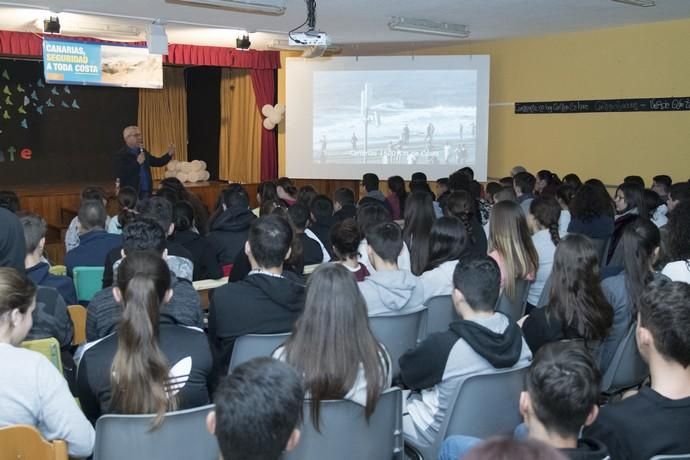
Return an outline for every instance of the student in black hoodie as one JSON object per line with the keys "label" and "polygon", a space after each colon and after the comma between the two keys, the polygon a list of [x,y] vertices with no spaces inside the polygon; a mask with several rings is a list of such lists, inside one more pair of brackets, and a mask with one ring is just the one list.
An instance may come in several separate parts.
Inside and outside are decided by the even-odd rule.
{"label": "student in black hoodie", "polygon": [[217,255],[212,245],[199,233],[193,230],[195,222],[194,217],[194,210],[191,204],[185,201],[180,201],[173,206],[173,221],[175,225],[175,230],[170,240],[181,245],[191,253],[194,266],[193,276],[193,280],[212,279],[217,279],[222,278],[223,273],[217,260]]}
{"label": "student in black hoodie", "polygon": [[220,207],[211,222],[208,240],[214,248],[217,254],[218,263],[222,267],[233,263],[237,255],[242,249],[246,241],[250,226],[256,218],[249,207],[249,198],[247,192],[238,184],[234,184],[222,191],[220,199]]}
{"label": "student in black hoodie", "polygon": [[209,338],[214,355],[214,368],[219,375],[226,374],[235,339],[243,335],[255,333],[263,334],[288,332],[303,310],[305,287],[300,277],[282,269],[284,262],[290,255],[290,247],[293,237],[292,228],[285,218],[273,214],[256,219],[250,229],[244,250],[250,261],[252,270],[244,280],[228,284],[215,290],[209,306]]}
{"label": "student in black hoodie", "polygon": [[334,207],[333,203],[326,195],[319,195],[312,200],[310,211],[310,220],[309,231],[316,236],[327,251],[330,259],[333,255],[330,245],[330,231],[337,220],[333,217]]}
{"label": "student in black hoodie", "polygon": [[304,260],[304,265],[320,264],[331,259],[325,249],[317,237],[313,238],[306,234],[305,230],[309,220],[309,210],[303,205],[298,203],[288,208],[288,212],[287,210],[290,219],[294,225],[296,230],[297,236],[301,242]]}

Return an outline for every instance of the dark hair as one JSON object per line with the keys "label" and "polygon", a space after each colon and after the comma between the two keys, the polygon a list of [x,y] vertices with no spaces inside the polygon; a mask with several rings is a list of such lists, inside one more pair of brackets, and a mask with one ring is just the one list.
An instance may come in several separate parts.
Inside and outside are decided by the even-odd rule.
{"label": "dark hair", "polygon": [[221,192],[221,199],[226,208],[230,208],[237,207],[244,209],[249,209],[249,199],[248,195],[246,191],[243,187],[236,184],[232,184],[236,186],[229,187],[225,189]]}
{"label": "dark hair", "polygon": [[297,229],[301,231],[304,231],[308,224],[310,215],[309,209],[302,204],[296,202],[296,204],[288,208],[287,213],[290,219]]}
{"label": "dark hair", "polygon": [[123,186],[119,191],[117,198],[118,203],[120,207],[120,211],[118,215],[118,225],[120,229],[122,229],[136,216],[135,210],[138,199],[137,191],[133,187],[127,186]]}
{"label": "dark hair", "polygon": [[489,195],[490,196],[493,202],[493,197],[496,193],[502,189],[502,185],[500,183],[496,182],[490,182],[486,184],[486,189],[487,199]]}
{"label": "dark hair", "polygon": [[318,193],[314,187],[310,185],[305,185],[300,188],[297,195],[297,202],[302,205],[309,209],[314,199],[318,194]]}
{"label": "dark hair", "polygon": [[659,194],[651,189],[643,189],[643,197],[644,205],[647,210],[647,215],[643,216],[644,217],[652,218],[656,210],[663,202]]}
{"label": "dark hair", "polygon": [[354,219],[349,218],[339,222],[336,222],[330,231],[330,240],[335,256],[341,261],[350,258],[357,258],[359,245],[362,239],[362,236]]}
{"label": "dark hair", "polygon": [[444,262],[458,260],[467,246],[468,237],[465,227],[459,219],[455,217],[441,217],[433,223],[429,237],[429,255],[427,264],[424,271],[428,271],[438,267]]}
{"label": "dark hair", "polygon": [[561,181],[558,177],[558,175],[548,170],[541,170],[537,172],[536,179],[545,181],[547,186],[556,186],[560,185]]}
{"label": "dark hair", "polygon": [[79,208],[78,217],[79,222],[84,233],[96,229],[104,229],[107,217],[105,208],[101,200],[96,200],[86,199],[88,200],[83,200]]}
{"label": "dark hair", "polygon": [[284,190],[288,195],[292,197],[296,197],[297,192],[297,188],[293,185],[292,180],[287,177],[281,177],[277,180],[276,185]]}
{"label": "dark hair", "polygon": [[179,198],[184,198],[184,194],[186,193],[186,189],[183,183],[176,177],[168,177],[160,180],[160,186],[163,188],[167,188],[171,189],[177,193],[181,197]]}
{"label": "dark hair", "polygon": [[408,195],[407,191],[406,191],[404,179],[400,176],[392,176],[387,179],[388,187],[393,194],[397,196],[400,204],[400,211],[401,215],[404,215],[405,206],[405,202]]}
{"label": "dark hair", "polygon": [[466,174],[460,171],[456,171],[449,176],[449,181],[448,185],[451,192],[461,190],[469,191],[469,185],[472,179]]}
{"label": "dark hair", "polygon": [[166,200],[173,206],[182,199],[179,194],[175,189],[168,187],[161,187],[153,196],[162,198]]}
{"label": "dark hair", "polygon": [[81,200],[97,200],[101,201],[106,200],[107,195],[105,191],[102,187],[94,186],[90,186],[83,189],[81,193]]}
{"label": "dark hair", "polygon": [[628,184],[632,184],[638,186],[642,189],[646,188],[645,187],[645,184],[644,179],[640,176],[634,175],[630,175],[632,176],[626,176],[623,181],[623,183]]}
{"label": "dark hair", "polygon": [[584,222],[589,222],[598,217],[613,217],[613,208],[611,198],[605,190],[602,191],[599,187],[586,183],[577,190],[570,204],[570,210],[574,219],[578,219]]}
{"label": "dark hair", "polygon": [[564,185],[568,185],[572,187],[576,190],[582,185],[582,182],[578,175],[573,173],[569,173],[564,176],[562,182]]}
{"label": "dark hair", "polygon": [[124,414],[146,414],[155,413],[156,417],[152,425],[154,429],[162,425],[166,410],[174,410],[177,406],[176,399],[168,388],[169,364],[158,343],[160,310],[171,284],[170,272],[166,263],[159,255],[151,251],[136,251],[124,258],[118,269],[117,286],[122,294],[122,316],[118,326],[118,347],[112,363],[110,377],[112,396],[110,408],[112,412]]}
{"label": "dark hair", "polygon": [[379,179],[377,175],[372,173],[365,173],[362,178],[362,184],[367,192],[375,191],[379,189]]}
{"label": "dark hair", "polygon": [[126,255],[134,251],[149,250],[157,252],[160,256],[166,248],[166,233],[162,227],[154,220],[150,218],[139,216],[125,226],[122,235],[122,247]]}
{"label": "dark hair", "polygon": [[35,300],[37,287],[29,277],[13,268],[7,267],[0,267],[0,318],[17,308],[21,314],[26,314]]}
{"label": "dark hair", "polygon": [[279,200],[277,192],[277,187],[274,182],[270,181],[261,182],[257,188],[257,192],[259,204],[262,204],[267,201],[275,201]]}
{"label": "dark hair", "polygon": [[652,265],[654,261],[654,253],[661,243],[659,229],[649,220],[642,217],[636,217],[623,229],[622,242],[624,271],[628,296],[632,301],[633,311],[633,318],[636,314],[639,300],[648,283],[653,280]]}
{"label": "dark hair", "polygon": [[479,200],[481,197],[482,186],[481,185],[478,181],[472,180],[469,185],[469,190],[468,190],[470,194],[474,200]]}
{"label": "dark hair", "polygon": [[369,230],[378,224],[393,221],[390,214],[385,207],[373,204],[366,204],[357,208],[357,213],[356,218],[360,233],[365,236]]}
{"label": "dark hair", "polygon": [[568,184],[564,184],[559,186],[556,190],[556,198],[567,206],[569,206],[576,193],[576,188]]}
{"label": "dark hair", "polygon": [[293,431],[301,421],[304,390],[301,376],[289,365],[268,357],[255,358],[240,365],[229,375],[221,379],[214,397],[216,416],[216,435],[223,460],[277,460],[281,455]]}
{"label": "dark hair", "polygon": [[396,263],[403,247],[402,231],[398,225],[392,222],[387,222],[376,225],[369,230],[366,234],[367,243],[381,259],[389,263]]}
{"label": "dark hair", "polygon": [[503,187],[494,194],[494,204],[495,204],[501,201],[516,201],[517,199],[513,186],[509,187]]}
{"label": "dark hair", "polygon": [[285,205],[286,206],[282,200],[278,199],[279,200],[271,200],[263,201],[260,206],[259,211],[259,216],[262,216],[272,214],[275,210],[280,209],[285,209]]}
{"label": "dark hair", "polygon": [[449,184],[449,179],[446,177],[444,177],[442,178],[437,179],[437,184],[440,185],[445,186],[447,189]]}
{"label": "dark hair", "polygon": [[468,166],[459,169],[459,172],[461,172],[465,174],[472,180],[474,179],[474,172],[472,168]]}
{"label": "dark hair", "polygon": [[512,176],[505,176],[500,179],[499,182],[503,187],[508,187],[513,188],[514,183],[513,178]]}
{"label": "dark hair", "polygon": [[513,179],[514,185],[520,192],[524,194],[528,194],[533,193],[536,182],[535,176],[528,172],[520,172],[515,175]]}
{"label": "dark hair", "polygon": [[18,212],[20,208],[20,204],[18,196],[14,191],[4,190],[6,191],[0,191],[0,207],[8,210],[14,213]]}
{"label": "dark hair", "polygon": [[666,228],[668,231],[668,244],[670,260],[675,261],[685,260],[686,261],[690,259],[690,201],[681,201],[669,214],[669,219]]}
{"label": "dark hair", "polygon": [[167,235],[168,232],[173,219],[173,209],[171,203],[167,200],[163,198],[155,196],[138,202],[137,206],[137,210],[140,215],[154,220],[157,222]]}
{"label": "dark hair", "polygon": [[184,201],[180,201],[173,206],[173,216],[175,227],[175,231],[186,231],[192,229],[194,225],[194,212],[193,208],[190,203]]}
{"label": "dark hair", "polygon": [[656,350],[665,358],[675,362],[687,369],[690,364],[690,336],[688,332],[690,328],[690,309],[688,302],[690,295],[690,284],[682,282],[674,282],[663,279],[651,283],[640,299],[639,315],[640,319],[640,326],[648,329],[653,337]]}
{"label": "dark hair", "polygon": [[290,248],[293,240],[293,231],[288,221],[284,218],[276,214],[272,214],[267,216],[261,216],[252,223],[248,235],[248,240],[253,257],[260,266],[264,268],[272,268],[282,266]]}
{"label": "dark hair", "polygon": [[436,218],[431,195],[424,192],[412,192],[407,200],[404,217],[405,223],[403,234],[403,238],[410,252],[411,266],[411,271],[416,275],[420,275],[426,266],[429,254],[429,236],[433,223]]}
{"label": "dark hair", "polygon": [[381,359],[386,353],[369,328],[367,306],[352,274],[342,264],[322,264],[311,275],[307,284],[304,312],[297,321],[291,335],[285,343],[284,355],[287,362],[291,364],[304,376],[305,387],[311,398],[311,415],[315,428],[319,430],[319,417],[320,401],[344,398],[354,385],[362,368],[367,385],[365,412],[367,419],[374,411],[378,398],[387,385],[387,376],[390,371]]}
{"label": "dark hair", "polygon": [[556,249],[551,276],[551,284],[548,303],[546,307],[547,318],[551,316],[555,317],[560,323],[564,332],[569,329],[575,329],[580,337],[588,341],[599,341],[605,337],[613,322],[613,309],[606,299],[602,290],[599,277],[599,263],[598,254],[592,242],[588,237],[578,234],[570,234],[563,239]]}
{"label": "dark hair", "polygon": [[597,405],[600,392],[601,374],[591,352],[578,341],[560,341],[546,344],[538,350],[529,368],[526,380],[526,388],[530,397],[535,416],[544,426],[547,432],[555,433],[564,438],[577,437],[592,410],[593,406]]}
{"label": "dark hair", "polygon": [[477,242],[472,230],[472,220],[474,217],[475,205],[475,201],[469,193],[469,192],[463,190],[459,190],[450,193],[445,203],[444,214],[447,216],[453,216],[459,219],[464,226],[468,241],[467,245],[473,245]]}
{"label": "dark hair", "polygon": [[510,438],[495,437],[482,442],[467,453],[463,458],[465,460],[567,460],[568,458],[564,453],[545,443],[534,439],[519,440]]}
{"label": "dark hair", "polygon": [[23,227],[24,233],[24,237],[26,248],[26,253],[29,254],[33,253],[39,245],[41,239],[45,237],[47,225],[45,220],[39,215],[33,213],[21,212],[18,217]]}
{"label": "dark hair", "polygon": [[556,199],[551,196],[538,196],[530,204],[530,213],[534,218],[538,224],[548,230],[553,244],[557,246],[560,242],[559,227],[559,221],[561,209]]}
{"label": "dark hair", "polygon": [[657,184],[658,185],[662,186],[667,195],[672,185],[672,179],[670,176],[666,175],[657,175],[653,177],[653,182]]}
{"label": "dark hair", "polygon": [[354,193],[352,189],[343,187],[338,189],[334,193],[334,201],[339,203],[342,205],[355,204],[355,197]]}
{"label": "dark hair", "polygon": [[269,215],[280,217],[288,223],[292,232],[292,238],[289,246],[290,254],[288,258],[283,261],[283,268],[298,274],[302,274],[304,267],[304,249],[296,227],[292,222],[288,213],[288,209],[285,205],[273,208]]}
{"label": "dark hair", "polygon": [[[643,196],[643,191],[644,189],[637,184],[632,182],[624,182],[623,184],[619,185],[616,192],[621,191],[624,196],[626,204],[626,211],[637,208],[639,216],[648,216],[648,211]],[[616,210],[617,214],[618,210]]]}
{"label": "dark hair", "polygon": [[320,220],[330,218],[333,214],[333,202],[327,196],[323,195],[317,195],[312,201],[311,206],[309,209],[311,213],[317,222]]}
{"label": "dark hair", "polygon": [[427,177],[425,173],[421,172],[414,172],[411,176],[411,182],[424,183],[428,182],[427,181]]}
{"label": "dark hair", "polygon": [[487,256],[483,256],[467,260],[460,260],[454,269],[453,278],[453,287],[462,293],[468,305],[475,311],[490,312],[494,312],[501,288],[501,273],[498,264],[491,258]]}
{"label": "dark hair", "polygon": [[682,182],[678,183],[674,183],[670,188],[669,195],[673,201],[690,201],[690,183],[686,182]]}

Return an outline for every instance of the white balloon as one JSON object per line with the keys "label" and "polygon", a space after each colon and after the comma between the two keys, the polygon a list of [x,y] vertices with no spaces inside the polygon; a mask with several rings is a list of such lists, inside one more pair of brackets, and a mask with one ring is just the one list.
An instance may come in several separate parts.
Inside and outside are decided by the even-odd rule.
{"label": "white balloon", "polygon": [[267,104],[262,107],[261,112],[264,116],[269,117],[273,110],[273,108],[271,105]]}
{"label": "white balloon", "polygon": [[188,182],[189,178],[188,174],[184,172],[178,172],[177,175],[178,180],[179,180],[182,182]]}
{"label": "white balloon", "polygon": [[265,120],[264,118],[263,124],[264,128],[268,130],[272,130],[275,128],[275,124],[269,119],[271,118],[266,118]]}
{"label": "white balloon", "polygon": [[167,165],[167,169],[170,171],[176,171],[178,166],[179,161],[177,160],[171,160]]}
{"label": "white balloon", "polygon": [[200,163],[202,166],[201,170],[206,170],[207,166],[207,163],[205,161],[201,160],[200,159]]}
{"label": "white balloon", "polygon": [[268,117],[274,125],[276,125],[280,123],[282,119],[282,116],[279,114],[275,114],[275,113]]}
{"label": "white balloon", "polygon": [[281,104],[276,104],[274,108],[275,110],[281,114],[284,114],[286,109],[285,110],[285,106]]}
{"label": "white balloon", "polygon": [[210,176],[210,173],[207,171],[203,171],[201,179],[202,181],[206,181],[209,180]]}

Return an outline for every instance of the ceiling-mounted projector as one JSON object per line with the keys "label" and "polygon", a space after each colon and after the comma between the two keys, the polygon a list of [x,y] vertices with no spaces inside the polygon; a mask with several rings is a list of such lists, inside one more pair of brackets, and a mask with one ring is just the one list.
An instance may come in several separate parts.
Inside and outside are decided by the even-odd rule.
{"label": "ceiling-mounted projector", "polygon": [[303,46],[301,47],[317,46],[328,47],[331,43],[330,37],[324,32],[293,32],[289,34],[288,44],[291,46]]}

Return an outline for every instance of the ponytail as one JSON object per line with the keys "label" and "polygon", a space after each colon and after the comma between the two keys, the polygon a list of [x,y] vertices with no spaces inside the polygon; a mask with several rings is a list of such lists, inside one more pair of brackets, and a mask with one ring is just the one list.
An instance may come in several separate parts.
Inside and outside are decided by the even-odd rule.
{"label": "ponytail", "polygon": [[166,264],[159,255],[148,251],[141,251],[127,256],[119,267],[118,274],[118,287],[122,294],[123,312],[118,328],[118,347],[111,369],[111,386],[112,390],[111,409],[114,413],[131,414],[156,414],[151,429],[157,429],[161,425],[167,410],[173,410],[177,407],[176,400],[167,392],[169,365],[159,346],[159,321],[160,309],[167,291],[170,287],[170,274]]}
{"label": "ponytail", "polygon": [[549,231],[553,243],[556,247],[560,243],[559,224],[561,209],[560,205],[554,197],[550,196],[539,196],[531,202],[529,212],[540,225]]}
{"label": "ponytail", "polygon": [[560,242],[560,238],[559,227],[558,223],[551,223],[548,227],[552,242],[553,242],[554,246],[558,246]]}

